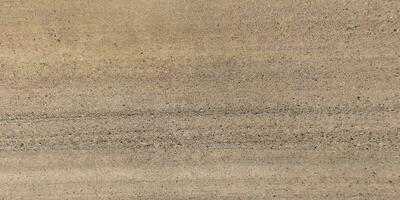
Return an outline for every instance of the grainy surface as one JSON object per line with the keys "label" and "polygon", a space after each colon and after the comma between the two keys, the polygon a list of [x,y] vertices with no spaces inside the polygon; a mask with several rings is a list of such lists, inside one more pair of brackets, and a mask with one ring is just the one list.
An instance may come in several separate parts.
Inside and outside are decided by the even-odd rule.
{"label": "grainy surface", "polygon": [[0,0],[0,199],[308,199],[400,199],[400,1],[390,0],[269,0],[217,0],[37,0],[33,1],[13,0]]}

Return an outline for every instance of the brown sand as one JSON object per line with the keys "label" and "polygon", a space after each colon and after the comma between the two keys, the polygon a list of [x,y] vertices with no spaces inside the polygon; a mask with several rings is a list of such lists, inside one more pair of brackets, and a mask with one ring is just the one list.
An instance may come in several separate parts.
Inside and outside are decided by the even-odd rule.
{"label": "brown sand", "polygon": [[400,199],[400,1],[392,0],[273,0],[267,1],[255,0],[35,0],[2,0],[0,7],[0,199],[305,199]]}

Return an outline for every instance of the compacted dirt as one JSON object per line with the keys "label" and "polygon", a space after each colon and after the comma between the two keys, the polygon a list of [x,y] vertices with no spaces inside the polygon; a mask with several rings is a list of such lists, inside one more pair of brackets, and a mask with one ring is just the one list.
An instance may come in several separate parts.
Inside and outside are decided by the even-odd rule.
{"label": "compacted dirt", "polygon": [[95,0],[38,0],[32,1],[2,0],[0,7],[0,199],[308,199],[400,199],[400,1],[390,0],[272,0],[268,1],[256,0]]}

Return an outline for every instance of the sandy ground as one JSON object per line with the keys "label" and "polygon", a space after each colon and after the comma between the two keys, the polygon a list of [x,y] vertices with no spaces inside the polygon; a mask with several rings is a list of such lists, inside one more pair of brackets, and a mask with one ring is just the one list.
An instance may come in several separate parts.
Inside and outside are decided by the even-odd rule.
{"label": "sandy ground", "polygon": [[0,8],[0,199],[308,199],[400,199],[400,1],[388,0],[272,0],[268,1],[256,0],[95,0],[37,0],[33,1],[1,0]]}

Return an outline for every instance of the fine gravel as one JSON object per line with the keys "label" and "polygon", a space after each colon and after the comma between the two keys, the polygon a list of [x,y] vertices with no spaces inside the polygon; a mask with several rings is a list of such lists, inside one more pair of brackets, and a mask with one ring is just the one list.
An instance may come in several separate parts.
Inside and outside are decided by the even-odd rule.
{"label": "fine gravel", "polygon": [[0,199],[243,199],[282,199],[321,200],[351,199],[358,200],[387,199],[400,200],[400,1],[393,0],[148,0],[2,0],[0,4]]}

